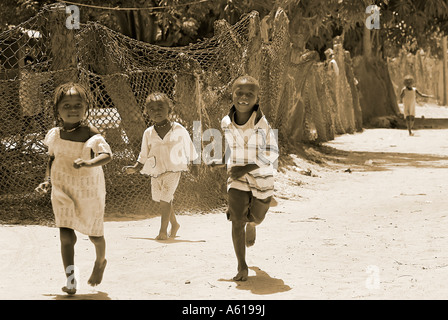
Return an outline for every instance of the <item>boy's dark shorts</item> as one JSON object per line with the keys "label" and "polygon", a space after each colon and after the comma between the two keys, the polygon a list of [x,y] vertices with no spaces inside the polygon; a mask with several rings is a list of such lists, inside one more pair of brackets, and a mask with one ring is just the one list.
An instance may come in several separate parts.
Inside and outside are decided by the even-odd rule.
{"label": "boy's dark shorts", "polygon": [[231,188],[228,192],[228,204],[227,219],[231,221],[250,222],[254,222],[257,224],[261,223],[264,219],[267,212],[270,206],[271,196],[265,199],[259,199],[253,196],[251,192],[247,191],[242,191],[237,189]]}

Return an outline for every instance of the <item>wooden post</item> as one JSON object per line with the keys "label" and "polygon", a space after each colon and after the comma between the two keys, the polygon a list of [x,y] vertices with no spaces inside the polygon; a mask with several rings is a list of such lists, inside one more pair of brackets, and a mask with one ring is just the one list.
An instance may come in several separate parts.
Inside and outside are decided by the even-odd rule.
{"label": "wooden post", "polygon": [[250,75],[258,79],[259,79],[261,71],[261,51],[262,41],[261,34],[260,21],[258,12],[254,11],[251,13],[251,17],[249,27],[249,32],[248,36],[250,40],[249,40],[247,52],[247,59],[245,68],[245,72]]}
{"label": "wooden post", "polygon": [[442,105],[447,105],[447,36],[443,36],[442,40],[443,60],[443,66],[442,70],[443,74],[443,98]]}
{"label": "wooden post", "polygon": [[[272,123],[274,127],[280,126],[280,121],[283,115],[286,111],[287,106],[281,105],[282,93],[284,93],[284,88],[288,78],[286,70],[290,60],[291,47],[289,31],[289,20],[285,11],[280,7],[278,7],[275,14],[273,23],[272,40],[273,38],[272,45],[276,48],[276,52],[278,56],[271,60],[272,64],[268,67],[272,68],[272,72],[270,72],[270,84],[275,91],[273,91],[273,98],[270,98],[271,105],[267,108],[266,113],[268,120]],[[266,90],[265,95],[270,94]]]}
{"label": "wooden post", "polygon": [[71,68],[76,68],[76,56],[75,29],[68,29],[66,25],[67,16],[65,5],[56,5],[52,11],[51,9],[50,30],[50,35],[52,57],[53,61],[51,66],[51,70],[59,70]]}
{"label": "wooden post", "polygon": [[366,59],[370,59],[371,57],[371,50],[372,52],[371,45],[371,30],[370,30],[365,26],[364,26],[363,45],[363,55]]}

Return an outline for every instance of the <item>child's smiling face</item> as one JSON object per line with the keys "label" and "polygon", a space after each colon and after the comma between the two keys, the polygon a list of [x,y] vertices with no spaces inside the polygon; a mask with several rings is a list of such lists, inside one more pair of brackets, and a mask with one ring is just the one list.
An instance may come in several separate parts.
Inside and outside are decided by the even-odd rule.
{"label": "child's smiling face", "polygon": [[62,119],[65,124],[74,124],[80,122],[84,119],[87,107],[86,103],[75,89],[70,89],[66,94],[60,101],[57,106],[59,115]]}
{"label": "child's smiling face", "polygon": [[159,123],[167,119],[168,119],[169,113],[169,105],[164,101],[158,100],[160,101],[152,101],[146,104],[146,110],[151,120],[152,120],[157,123]]}
{"label": "child's smiling face", "polygon": [[253,83],[243,81],[235,84],[232,95],[233,103],[237,111],[243,113],[251,112],[254,106],[257,102],[259,89],[258,86]]}

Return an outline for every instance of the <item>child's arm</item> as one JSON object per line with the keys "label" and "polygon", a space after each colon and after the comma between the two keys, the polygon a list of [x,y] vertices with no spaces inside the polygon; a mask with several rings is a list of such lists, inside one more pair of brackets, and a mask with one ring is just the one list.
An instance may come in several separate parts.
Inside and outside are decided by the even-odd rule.
{"label": "child's arm", "polygon": [[421,97],[428,98],[433,98],[434,96],[421,93],[416,89],[416,93]]}
{"label": "child's arm", "polygon": [[230,148],[226,142],[226,140],[223,136],[223,143],[225,146],[224,152],[221,159],[214,159],[208,164],[212,169],[215,168],[222,168],[226,166],[227,161],[230,157],[231,152]]}
{"label": "child's arm", "polygon": [[122,168],[123,173],[132,174],[139,172],[143,169],[144,165],[147,160],[150,148],[149,146],[147,132],[146,130],[143,134],[142,139],[141,149],[138,158],[136,162],[133,166],[126,166]]}
{"label": "child's arm", "polygon": [[46,194],[51,183],[51,167],[54,160],[54,156],[50,156],[47,163],[45,177],[44,182],[40,183],[36,189],[34,190],[37,192],[41,194]]}
{"label": "child's arm", "polygon": [[405,92],[405,88],[402,88],[400,96],[400,103],[403,103],[403,100]]}
{"label": "child's arm", "polygon": [[[77,169],[81,167],[96,167],[105,165],[112,160],[112,153],[109,146],[102,136],[100,139],[96,139],[93,144],[91,148],[91,155],[92,159],[86,160],[79,158],[74,161],[73,166]],[[89,134],[91,138],[96,135],[99,135],[100,133],[97,128],[93,127],[94,126],[89,126],[90,132]]]}
{"label": "child's arm", "polygon": [[141,171],[144,165],[141,163],[137,161],[133,166],[127,166],[123,167],[122,171],[128,174],[133,174],[137,172]]}
{"label": "child's arm", "polygon": [[234,180],[235,180],[254,170],[259,168],[260,167],[256,164],[248,164],[244,166],[235,166],[231,168],[229,173],[231,178]]}
{"label": "child's arm", "polygon": [[277,138],[274,131],[266,121],[265,128],[259,129],[259,133],[263,138],[258,140],[263,142],[258,145],[257,156],[254,162],[260,167],[265,167],[275,163],[279,156],[279,151],[278,147]]}
{"label": "child's arm", "polygon": [[92,159],[88,160],[84,160],[79,158],[75,160],[73,166],[78,169],[78,168],[85,167],[93,167],[102,166],[108,163],[112,160],[112,156],[110,154],[106,153],[102,153]]}
{"label": "child's arm", "polygon": [[274,163],[277,159],[279,155],[277,142],[272,130],[266,121],[264,128],[259,129],[257,154],[256,159],[254,159],[254,163],[248,164],[244,166],[235,166],[230,169],[230,177],[233,179],[237,179],[245,174],[262,167],[266,167]]}

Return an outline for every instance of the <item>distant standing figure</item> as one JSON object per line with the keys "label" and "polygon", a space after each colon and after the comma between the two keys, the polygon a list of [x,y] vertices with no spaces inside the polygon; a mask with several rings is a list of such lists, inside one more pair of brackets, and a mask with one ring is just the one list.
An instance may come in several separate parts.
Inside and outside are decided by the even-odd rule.
{"label": "distant standing figure", "polygon": [[325,51],[325,53],[327,61],[328,71],[329,71],[333,72],[335,76],[338,76],[339,74],[339,68],[335,59],[334,58],[334,51],[330,48]]}
{"label": "distant standing figure", "polygon": [[406,120],[407,127],[410,136],[414,136],[413,135],[412,131],[415,119],[415,113],[416,97],[417,93],[420,97],[430,98],[434,96],[424,94],[419,92],[415,86],[414,88],[414,80],[412,76],[409,75],[404,78],[404,83],[405,87],[403,87],[400,96],[401,103],[405,104],[404,105],[404,116]]}

